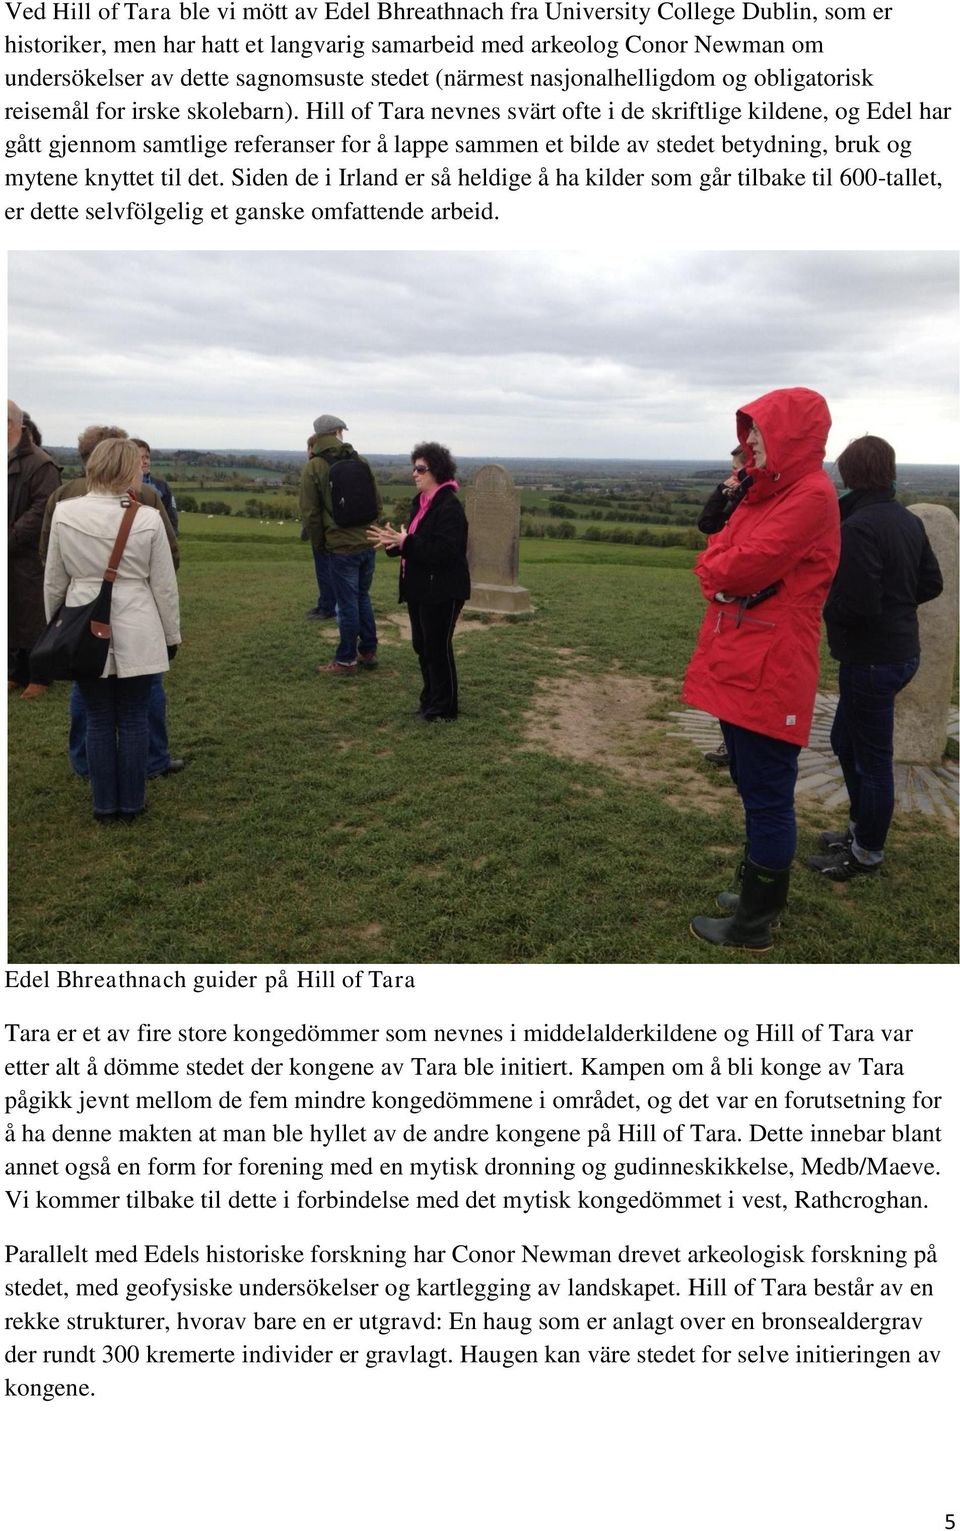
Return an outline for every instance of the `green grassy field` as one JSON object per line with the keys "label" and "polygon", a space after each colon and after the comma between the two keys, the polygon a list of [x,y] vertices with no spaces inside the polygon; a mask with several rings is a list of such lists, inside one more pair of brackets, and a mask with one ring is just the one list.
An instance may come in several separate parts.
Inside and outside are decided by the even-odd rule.
{"label": "green grassy field", "polygon": [[[178,497],[191,496],[200,508],[205,502],[219,502],[228,506],[232,516],[248,519],[246,508],[249,501],[255,500],[266,510],[272,510],[275,517],[281,507],[288,523],[296,519],[298,498],[296,489],[268,487],[222,488],[214,483],[202,489],[187,480],[178,480],[173,487]],[[548,511],[551,493],[524,488],[521,492],[521,506],[525,522],[532,521],[547,528],[561,519],[572,521],[580,538],[591,527],[625,527],[632,531],[642,526],[656,532],[685,530],[683,525],[659,521],[639,522],[626,517],[621,520],[594,519],[588,513],[591,506],[567,506],[561,516]],[[406,481],[381,483],[380,488],[385,515],[395,521],[407,519],[413,489]],[[610,503],[598,498],[595,508],[604,514],[611,509]],[[690,508],[686,507],[686,526],[692,526],[694,519]]]}
{"label": "green grassy field", "polygon": [[[955,960],[954,842],[924,818],[903,816],[894,826],[887,869],[875,880],[833,888],[798,869],[778,945],[765,959],[718,952],[688,936],[688,917],[708,911],[738,859],[743,827],[734,793],[684,740],[669,738],[669,718],[702,609],[686,550],[523,541],[521,576],[537,606],[530,621],[465,622],[457,642],[463,713],[456,726],[423,728],[412,719],[420,682],[408,640],[396,623],[396,567],[381,562],[373,593],[383,638],[379,670],[348,679],[319,677],[314,667],[333,653],[334,628],[303,620],[315,594],[310,557],[295,527],[193,515],[182,520],[183,647],[168,678],[171,747],[190,761],[184,774],[149,785],[149,813],[136,827],[101,829],[91,820],[88,788],[71,776],[66,758],[67,688],[59,685],[38,705],[10,702],[10,960],[17,962],[310,962],[923,962]],[[608,698],[613,678],[626,696],[632,683],[645,687],[647,722],[638,754],[651,770],[634,777],[612,768],[599,743],[594,757],[575,758],[565,750],[563,712],[551,713],[551,697]],[[811,848],[816,820],[804,809],[800,855]],[[531,740],[529,718],[539,697],[540,734]],[[616,736],[620,721],[614,714],[600,725]]]}

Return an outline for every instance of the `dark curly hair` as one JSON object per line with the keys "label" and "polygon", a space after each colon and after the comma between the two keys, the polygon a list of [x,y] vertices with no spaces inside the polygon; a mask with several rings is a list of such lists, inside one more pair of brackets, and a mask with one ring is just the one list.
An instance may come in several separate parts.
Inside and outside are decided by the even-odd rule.
{"label": "dark curly hair", "polygon": [[418,459],[424,460],[438,484],[456,478],[457,466],[448,448],[436,442],[419,443],[411,453],[411,462],[415,463]]}

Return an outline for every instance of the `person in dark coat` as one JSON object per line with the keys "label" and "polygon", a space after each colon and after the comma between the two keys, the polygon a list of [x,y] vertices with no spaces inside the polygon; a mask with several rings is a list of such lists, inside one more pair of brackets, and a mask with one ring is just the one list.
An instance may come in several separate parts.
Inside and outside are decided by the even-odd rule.
{"label": "person in dark coat", "polygon": [[[312,548],[318,592],[317,602],[304,614],[308,620],[319,621],[329,620],[337,615],[336,595],[331,567],[331,555],[318,545]],[[319,438],[314,432],[307,440],[307,462],[312,458],[314,448]],[[301,541],[311,541],[310,528],[305,524],[301,526]]]}
{"label": "person in dark coat", "polygon": [[467,519],[458,495],[455,463],[447,448],[437,443],[420,443],[411,454],[415,487],[407,526],[396,529],[391,525],[370,527],[368,538],[391,556],[400,556],[399,600],[408,606],[413,647],[418,657],[423,682],[416,716],[421,723],[451,722],[459,715],[458,679],[452,643],[455,624],[471,590],[467,555]]}
{"label": "person in dark coat", "polygon": [[179,514],[174,494],[166,480],[151,473],[151,449],[149,443],[140,438],[131,438],[141,451],[143,485],[151,488],[158,494],[169,522],[176,534],[179,524]]}
{"label": "person in dark coat", "polygon": [[23,700],[42,698],[48,687],[29,682],[29,652],[46,626],[43,599],[43,566],[38,549],[46,501],[59,485],[60,468],[36,443],[24,422],[24,413],[14,401],[8,399],[8,693],[19,689]]}
{"label": "person in dark coat", "polygon": [[894,808],[893,738],[895,697],[917,674],[920,652],[917,606],[942,594],[943,578],[922,521],[895,499],[896,460],[893,448],[884,439],[868,435],[853,441],[837,459],[837,468],[847,492],[840,498],[841,548],[839,565],[824,610],[830,653],[839,663],[839,701],[831,733],[831,745],[840,763],[851,804],[847,829],[822,833],[821,847],[825,854],[808,859],[806,866],[834,882],[878,873]]}
{"label": "person in dark coat", "polygon": [[731,474],[719,484],[706,501],[697,523],[699,530],[709,536],[715,535],[725,527],[730,517],[750,487],[751,479],[745,467],[744,449],[739,445],[731,451]]}

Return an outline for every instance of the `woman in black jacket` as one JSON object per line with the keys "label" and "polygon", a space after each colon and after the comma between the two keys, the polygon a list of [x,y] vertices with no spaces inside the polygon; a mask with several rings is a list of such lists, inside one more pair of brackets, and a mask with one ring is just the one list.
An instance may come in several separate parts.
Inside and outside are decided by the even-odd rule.
{"label": "woman in black jacket", "polygon": [[423,682],[417,716],[421,723],[450,722],[458,717],[458,684],[452,644],[453,632],[460,612],[471,591],[467,559],[467,519],[457,493],[456,464],[446,447],[433,442],[417,445],[411,454],[415,490],[407,526],[396,529],[388,522],[385,527],[370,527],[368,537],[391,556],[400,556],[399,600],[408,606],[413,647],[419,661]]}
{"label": "woman in black jacket", "polygon": [[715,489],[706,502],[697,521],[698,529],[710,537],[724,529],[731,516],[751,486],[752,481],[745,467],[745,451],[739,445],[731,451],[731,474]]}
{"label": "woman in black jacket", "polygon": [[942,575],[922,522],[895,499],[896,462],[893,448],[881,438],[866,435],[852,442],[836,461],[846,492],[840,499],[841,557],[823,613],[831,655],[839,662],[839,701],[830,740],[840,763],[850,802],[849,823],[844,830],[824,832],[820,838],[824,854],[808,859],[806,866],[835,882],[878,873],[894,808],[893,738],[895,697],[917,673],[920,650],[917,606],[938,596],[942,590]]}

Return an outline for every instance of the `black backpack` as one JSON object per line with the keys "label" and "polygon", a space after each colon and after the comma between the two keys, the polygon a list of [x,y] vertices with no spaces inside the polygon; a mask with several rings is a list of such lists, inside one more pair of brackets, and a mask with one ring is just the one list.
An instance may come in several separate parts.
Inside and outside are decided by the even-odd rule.
{"label": "black backpack", "polygon": [[376,520],[379,512],[373,475],[368,465],[360,457],[353,456],[336,460],[330,465],[329,474],[333,519],[338,527],[348,528],[371,523]]}

